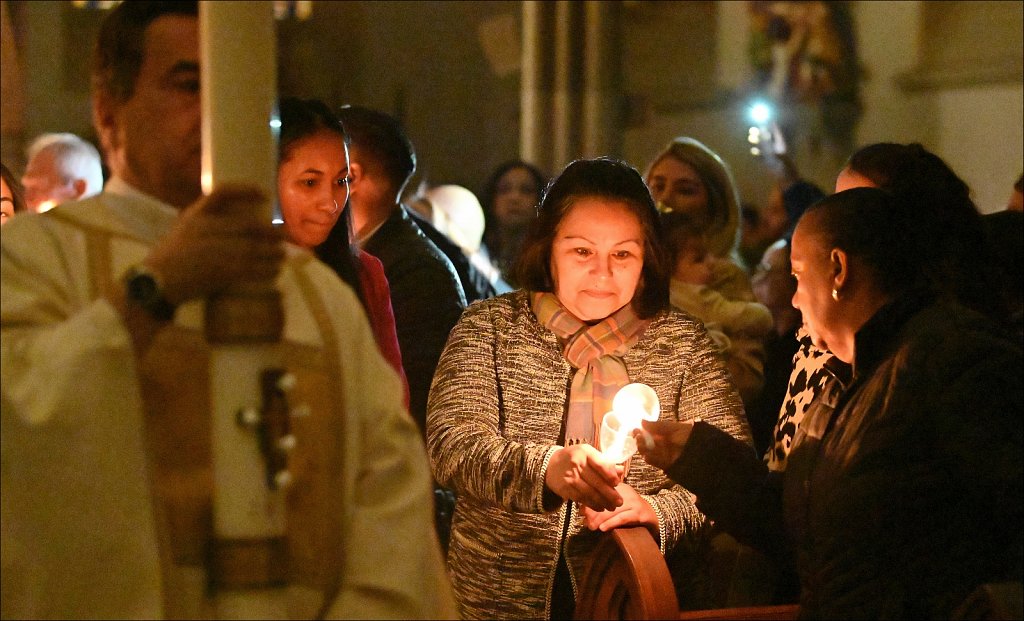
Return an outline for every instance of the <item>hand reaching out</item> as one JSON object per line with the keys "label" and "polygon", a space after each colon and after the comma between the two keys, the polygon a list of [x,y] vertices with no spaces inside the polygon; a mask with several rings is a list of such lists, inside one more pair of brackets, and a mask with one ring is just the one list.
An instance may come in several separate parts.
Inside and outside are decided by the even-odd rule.
{"label": "hand reaching out", "polygon": [[642,428],[634,432],[637,441],[638,451],[648,463],[663,470],[668,469],[680,456],[693,428],[693,422],[661,421],[646,421],[642,422]]}

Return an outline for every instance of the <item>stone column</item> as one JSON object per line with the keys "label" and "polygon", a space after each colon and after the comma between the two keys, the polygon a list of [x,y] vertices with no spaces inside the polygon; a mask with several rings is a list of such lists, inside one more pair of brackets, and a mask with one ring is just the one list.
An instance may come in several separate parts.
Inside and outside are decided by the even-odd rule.
{"label": "stone column", "polygon": [[523,3],[523,55],[522,59],[520,156],[555,175],[568,163],[576,158],[620,154],[623,127],[622,108],[621,36],[618,23],[620,11],[619,3],[599,1],[543,3],[529,0]]}
{"label": "stone column", "polygon": [[552,77],[550,58],[551,29],[553,21],[553,8],[551,4],[535,0],[527,0],[522,3],[523,40],[521,70],[520,103],[520,157],[543,168],[547,168],[551,146],[550,114]]}
{"label": "stone column", "polygon": [[620,22],[621,12],[619,3],[598,1],[585,3],[583,66],[584,85],[582,115],[582,142],[581,155],[590,158],[603,155],[618,155],[621,151],[623,129],[623,76],[621,64],[622,56]]}

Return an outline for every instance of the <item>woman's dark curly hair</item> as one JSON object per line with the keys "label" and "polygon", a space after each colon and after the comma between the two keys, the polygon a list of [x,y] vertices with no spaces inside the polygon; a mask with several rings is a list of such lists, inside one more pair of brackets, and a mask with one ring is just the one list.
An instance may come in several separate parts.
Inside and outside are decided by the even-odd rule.
{"label": "woman's dark curly hair", "polygon": [[577,160],[569,164],[545,189],[538,211],[538,217],[533,221],[525,239],[522,251],[514,267],[515,279],[525,288],[532,291],[553,291],[554,285],[550,267],[553,242],[560,223],[581,198],[596,197],[624,202],[637,217],[644,232],[644,252],[642,272],[632,302],[633,308],[639,317],[647,318],[669,307],[669,283],[670,267],[660,219],[650,192],[639,173],[629,164],[613,158],[603,157],[589,160]]}
{"label": "woman's dark curly hair", "polygon": [[833,194],[810,206],[800,220],[807,221],[825,252],[837,248],[858,259],[870,273],[873,285],[885,293],[895,296],[917,289],[925,280],[923,257],[909,244],[904,243],[911,227],[909,207],[888,191],[872,187],[858,187]]}

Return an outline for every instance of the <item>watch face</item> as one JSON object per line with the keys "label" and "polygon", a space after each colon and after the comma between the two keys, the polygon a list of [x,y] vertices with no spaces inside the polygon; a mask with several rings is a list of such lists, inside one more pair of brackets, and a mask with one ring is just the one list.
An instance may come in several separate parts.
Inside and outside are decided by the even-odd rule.
{"label": "watch face", "polygon": [[158,320],[168,321],[173,319],[176,307],[164,299],[159,282],[155,276],[142,267],[134,267],[127,272],[124,278],[126,298],[143,309]]}

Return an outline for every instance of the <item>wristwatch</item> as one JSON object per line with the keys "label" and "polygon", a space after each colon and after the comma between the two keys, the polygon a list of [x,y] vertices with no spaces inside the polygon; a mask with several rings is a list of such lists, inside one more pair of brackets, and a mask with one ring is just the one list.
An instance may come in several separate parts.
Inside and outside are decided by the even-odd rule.
{"label": "wristwatch", "polygon": [[167,301],[163,294],[162,285],[157,275],[143,265],[134,265],[127,270],[123,278],[126,300],[144,310],[154,318],[161,321],[169,321],[173,319],[176,310],[176,306]]}

